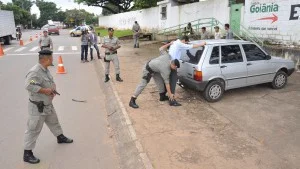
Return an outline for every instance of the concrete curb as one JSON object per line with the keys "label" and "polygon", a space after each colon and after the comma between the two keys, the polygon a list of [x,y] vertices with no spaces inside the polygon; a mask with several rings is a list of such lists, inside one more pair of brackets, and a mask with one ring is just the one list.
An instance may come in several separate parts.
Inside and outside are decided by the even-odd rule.
{"label": "concrete curb", "polygon": [[[153,169],[153,167],[146,153],[145,153],[141,143],[140,142],[136,135],[135,129],[134,129],[131,121],[129,117],[125,107],[121,100],[117,91],[112,81],[111,81],[108,83],[111,88],[118,105],[119,109],[120,107],[120,112],[122,115],[124,119],[125,124],[123,125],[122,126],[122,127],[126,127],[128,131],[130,136],[130,140],[133,142],[139,156],[142,162],[143,166],[143,168],[148,169]],[[102,61],[100,61],[101,65],[103,71],[104,69],[104,65]],[[96,65],[100,62],[98,61],[96,61],[95,65]],[[103,73],[103,78],[100,80],[103,80],[104,76],[104,74]],[[132,169],[136,169],[138,168],[134,168]],[[114,114],[114,113],[115,112],[111,113]],[[123,121],[119,122],[122,123],[122,122]]]}

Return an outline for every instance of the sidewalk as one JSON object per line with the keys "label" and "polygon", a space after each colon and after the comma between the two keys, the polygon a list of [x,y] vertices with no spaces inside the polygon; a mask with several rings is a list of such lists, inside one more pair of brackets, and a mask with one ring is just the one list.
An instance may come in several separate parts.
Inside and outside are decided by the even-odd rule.
{"label": "sidewalk", "polygon": [[[141,43],[139,49],[134,49],[132,43],[127,41],[122,43],[122,47],[118,52],[121,69],[121,76],[124,80],[123,84],[115,81],[115,76],[111,65],[111,78],[120,98],[126,109],[132,122],[138,138],[155,169],[235,169],[237,168],[250,169],[262,168],[267,169],[272,169],[280,167],[287,168],[291,168],[290,164],[286,163],[273,152],[266,148],[264,140],[254,137],[250,135],[229,119],[222,115],[222,111],[215,108],[205,101],[203,99],[200,94],[194,91],[177,87],[177,100],[184,105],[180,107],[170,107],[167,102],[158,102],[159,94],[152,79],[150,83],[138,98],[136,103],[141,107],[138,109],[134,109],[128,106],[130,98],[141,79],[142,67],[149,60],[159,55],[158,49],[161,44],[147,44],[146,46]],[[238,107],[242,112],[242,108]]]}

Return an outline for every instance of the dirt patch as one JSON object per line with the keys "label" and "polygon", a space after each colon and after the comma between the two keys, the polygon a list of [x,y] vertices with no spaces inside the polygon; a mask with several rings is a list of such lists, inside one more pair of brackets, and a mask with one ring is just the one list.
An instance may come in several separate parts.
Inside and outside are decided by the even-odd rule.
{"label": "dirt patch", "polygon": [[[158,101],[159,95],[153,80],[150,83],[137,100],[140,107],[139,109],[133,109],[128,106],[129,100],[140,80],[142,67],[147,61],[159,55],[158,49],[161,44],[151,44],[145,45],[141,44],[139,49],[133,49],[132,44],[125,41],[119,53],[121,65],[121,74],[124,79],[124,83],[114,83],[131,119],[136,130],[137,136],[140,140],[154,167],[158,169],[214,169],[218,168],[223,169],[236,169],[241,168],[248,169],[265,168],[263,169],[289,168],[293,168],[294,165],[282,158],[266,147],[264,140],[254,136],[238,123],[225,115],[229,109],[223,107],[212,105],[203,100],[199,93],[189,89],[177,88],[177,95],[179,102],[184,105],[180,107],[170,107],[167,102],[162,102]],[[236,106],[235,109],[243,111],[242,107]],[[230,105],[230,100],[224,101]]]}

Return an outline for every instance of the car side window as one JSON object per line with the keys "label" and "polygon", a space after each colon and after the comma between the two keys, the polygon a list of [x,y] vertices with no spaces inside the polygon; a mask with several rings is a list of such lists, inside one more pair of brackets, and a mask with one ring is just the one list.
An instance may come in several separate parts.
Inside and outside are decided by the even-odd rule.
{"label": "car side window", "polygon": [[219,46],[214,46],[216,47],[213,47],[211,55],[209,62],[209,64],[219,64]]}
{"label": "car side window", "polygon": [[267,59],[267,55],[257,46],[254,44],[245,44],[243,45],[242,45],[246,55],[247,61],[254,61],[261,60],[265,60]]}
{"label": "car side window", "polygon": [[228,45],[224,46],[221,46],[221,49],[222,63],[230,63],[243,62],[243,59],[239,45]]}

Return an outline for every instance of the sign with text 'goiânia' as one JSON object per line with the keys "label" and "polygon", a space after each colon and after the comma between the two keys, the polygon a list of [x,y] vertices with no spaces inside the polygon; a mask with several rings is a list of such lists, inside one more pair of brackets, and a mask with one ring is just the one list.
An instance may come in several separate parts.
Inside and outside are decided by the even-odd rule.
{"label": "sign with text 'goi\u00e2nia'", "polygon": [[273,38],[282,36],[281,40],[287,40],[290,38],[293,42],[294,40],[299,41],[300,39],[300,22],[299,24],[300,18],[300,0],[245,0],[245,6],[244,25],[251,31],[264,37],[273,37]]}

